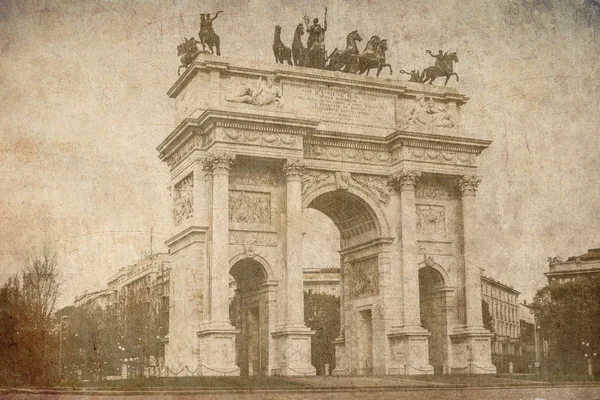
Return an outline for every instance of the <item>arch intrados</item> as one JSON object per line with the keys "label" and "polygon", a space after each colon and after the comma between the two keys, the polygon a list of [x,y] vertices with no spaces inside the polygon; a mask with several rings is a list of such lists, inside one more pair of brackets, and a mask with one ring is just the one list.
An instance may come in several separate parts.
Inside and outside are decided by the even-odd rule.
{"label": "arch intrados", "polygon": [[315,190],[310,192],[307,196],[304,196],[302,204],[303,209],[311,208],[324,213],[326,215],[331,218],[329,215],[319,208],[312,206],[315,200],[322,196],[327,194],[344,196],[349,194],[354,196],[359,202],[363,203],[370,214],[376,227],[377,236],[389,237],[389,228],[383,211],[377,203],[373,200],[369,194],[352,186],[348,186],[348,188],[344,190],[339,190],[335,184],[328,184],[322,186]]}
{"label": "arch intrados", "polygon": [[430,261],[424,261],[418,264],[418,270],[420,271],[425,268],[430,267],[440,275],[442,279],[442,284],[441,288],[449,289],[453,289],[453,285],[451,283],[451,277],[442,266],[437,263]]}
{"label": "arch intrados", "polygon": [[242,268],[243,263],[248,263],[249,265],[256,266],[260,271],[262,276],[261,279],[263,281],[269,281],[274,275],[271,267],[267,261],[262,257],[256,254],[252,255],[248,255],[247,253],[241,253],[230,259],[229,266],[229,274],[237,281],[239,276],[238,272],[233,268]]}

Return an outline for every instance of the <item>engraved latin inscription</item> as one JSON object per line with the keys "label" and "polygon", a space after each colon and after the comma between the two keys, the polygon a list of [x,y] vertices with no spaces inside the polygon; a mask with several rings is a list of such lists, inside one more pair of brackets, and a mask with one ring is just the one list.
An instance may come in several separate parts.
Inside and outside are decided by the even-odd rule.
{"label": "engraved latin inscription", "polygon": [[395,126],[395,99],[392,95],[370,94],[355,90],[330,87],[323,85],[314,85],[310,86],[292,83],[284,83],[284,90],[287,101],[293,108],[300,112],[305,112],[319,117],[324,120],[349,123],[366,124],[381,126]]}

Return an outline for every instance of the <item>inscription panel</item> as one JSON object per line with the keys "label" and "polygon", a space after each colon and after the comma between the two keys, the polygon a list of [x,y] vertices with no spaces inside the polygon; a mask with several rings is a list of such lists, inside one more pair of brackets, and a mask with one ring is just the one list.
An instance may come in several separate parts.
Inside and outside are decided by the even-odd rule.
{"label": "inscription panel", "polygon": [[364,125],[384,126],[395,127],[395,97],[390,95],[366,93],[348,88],[339,88],[322,85],[308,85],[297,83],[284,82],[283,90],[286,100],[286,105],[301,113],[308,114],[326,121],[330,121]]}

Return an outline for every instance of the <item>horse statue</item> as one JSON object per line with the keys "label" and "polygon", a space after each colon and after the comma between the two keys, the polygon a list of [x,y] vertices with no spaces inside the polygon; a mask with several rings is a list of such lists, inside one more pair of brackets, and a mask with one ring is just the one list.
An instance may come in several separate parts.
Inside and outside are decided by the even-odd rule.
{"label": "horse statue", "polygon": [[181,68],[187,69],[188,66],[196,59],[200,52],[197,46],[198,41],[196,41],[193,37],[189,39],[184,38],[184,42],[177,46],[178,56],[182,57],[180,58],[182,65],[179,66],[178,71],[179,76]]}
{"label": "horse statue", "polygon": [[455,75],[458,82],[460,77],[453,71],[453,63],[458,61],[457,57],[456,52],[441,54],[435,55],[435,56],[431,54],[431,51],[427,50],[430,55],[437,58],[436,65],[426,68],[423,72],[423,83],[428,83],[432,84],[434,80],[441,76],[445,76],[446,78],[444,86],[446,86],[451,76]]}
{"label": "horse statue", "polygon": [[419,70],[411,70],[411,72],[403,71],[405,70],[400,70],[399,73],[401,74],[405,74],[410,76],[409,82],[422,83],[423,83],[424,72],[422,75]]}
{"label": "horse statue", "polygon": [[302,35],[304,35],[304,26],[301,22],[296,28],[292,45],[291,51],[294,65],[299,66],[306,66],[308,61],[307,59],[308,55],[307,48],[303,45],[302,40]]}
{"label": "horse statue", "polygon": [[[365,71],[367,76],[368,76],[370,69],[377,68],[377,77],[379,76],[381,71],[384,67],[388,67],[391,75],[393,71],[391,65],[386,63],[385,53],[388,49],[387,44],[387,40],[385,39],[378,41],[378,37],[373,36],[371,39],[364,52],[358,58],[358,66],[357,73],[362,75]],[[371,56],[371,51],[374,46],[375,50]],[[375,47],[374,43],[378,43]]]}
{"label": "horse statue", "polygon": [[220,37],[215,32],[212,26],[212,22],[218,17],[219,13],[221,13],[224,11],[218,11],[213,18],[210,18],[210,14],[201,14],[201,19],[199,35],[200,42],[202,45],[203,50],[206,51],[206,47],[207,45],[212,55],[215,51],[212,48],[216,49],[216,53],[220,56]]}
{"label": "horse statue", "polygon": [[275,27],[273,48],[274,56],[275,54],[276,63],[284,64],[284,61],[287,61],[289,65],[292,65],[292,61],[291,59],[292,55],[290,47],[285,46],[281,39],[281,26],[277,25]]}
{"label": "horse statue", "polygon": [[359,51],[356,42],[362,41],[362,38],[358,32],[354,30],[347,35],[346,45],[346,49],[342,50],[335,49],[328,58],[329,63],[325,69],[337,71],[343,70],[345,72],[355,73],[357,68]]}

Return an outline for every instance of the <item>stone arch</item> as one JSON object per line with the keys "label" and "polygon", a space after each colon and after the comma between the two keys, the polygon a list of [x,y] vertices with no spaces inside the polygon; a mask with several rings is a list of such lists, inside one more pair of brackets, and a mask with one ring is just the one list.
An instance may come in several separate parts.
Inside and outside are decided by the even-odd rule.
{"label": "stone arch", "polygon": [[238,329],[236,344],[236,362],[240,369],[241,374],[249,376],[258,375],[266,375],[270,372],[269,357],[270,342],[269,323],[271,319],[270,301],[268,280],[270,267],[264,258],[254,254],[240,254],[231,259],[229,273],[235,280],[236,287],[234,296],[230,304],[230,316],[232,324]]}
{"label": "stone arch", "polygon": [[429,362],[434,368],[434,373],[440,374],[448,371],[448,366],[450,363],[450,347],[449,330],[452,318],[451,313],[454,292],[454,288],[451,284],[451,279],[449,275],[443,267],[429,258],[419,264],[419,303],[422,326],[430,332],[430,336],[428,342],[429,358]]}
{"label": "stone arch", "polygon": [[445,269],[439,264],[429,259],[418,264],[419,271],[424,268],[428,267],[432,268],[440,274],[443,281],[443,286],[440,288],[446,289],[453,290],[454,286],[452,280],[452,279]]}
{"label": "stone arch", "polygon": [[264,258],[258,254],[245,251],[230,258],[229,265],[229,269],[230,273],[235,264],[246,259],[250,259],[255,261],[259,263],[263,269],[265,276],[266,282],[274,280],[275,275],[271,266],[269,262]]}
{"label": "stone arch", "polygon": [[302,205],[303,209],[310,208],[313,201],[323,195],[330,193],[334,195],[342,196],[346,193],[354,196],[362,201],[370,210],[373,219],[376,224],[377,232],[377,237],[390,237],[390,228],[383,207],[379,204],[378,200],[374,199],[372,195],[357,185],[350,183],[345,189],[339,189],[338,185],[334,183],[328,183],[319,186],[316,188],[303,195]]}

